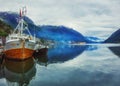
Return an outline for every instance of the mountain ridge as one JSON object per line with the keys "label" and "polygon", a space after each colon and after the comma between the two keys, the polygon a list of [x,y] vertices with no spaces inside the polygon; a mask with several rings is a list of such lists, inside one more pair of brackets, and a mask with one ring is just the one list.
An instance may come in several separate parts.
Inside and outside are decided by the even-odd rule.
{"label": "mountain ridge", "polygon": [[[33,36],[35,32],[36,33],[36,37],[42,39],[55,41],[59,42],[70,43],[77,43],[81,42],[90,43],[120,43],[120,35],[119,37],[120,30],[118,30],[112,34],[109,38],[104,41],[99,39],[100,38],[94,37],[88,37],[84,36],[79,32],[75,31],[74,29],[63,26],[59,26],[45,25],[35,25],[33,21],[28,17],[25,16],[24,19],[26,23],[27,21],[28,27],[29,29]],[[13,28],[15,28],[18,22],[19,18],[19,14],[12,12],[0,12],[0,19],[4,22],[9,25]],[[25,33],[27,33],[26,30]]]}

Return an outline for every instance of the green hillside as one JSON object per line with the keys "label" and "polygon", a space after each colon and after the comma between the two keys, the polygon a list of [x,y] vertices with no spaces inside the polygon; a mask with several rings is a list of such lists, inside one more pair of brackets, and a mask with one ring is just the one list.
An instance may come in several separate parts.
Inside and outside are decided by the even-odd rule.
{"label": "green hillside", "polygon": [[7,24],[0,20],[0,36],[7,36],[13,29],[11,26]]}

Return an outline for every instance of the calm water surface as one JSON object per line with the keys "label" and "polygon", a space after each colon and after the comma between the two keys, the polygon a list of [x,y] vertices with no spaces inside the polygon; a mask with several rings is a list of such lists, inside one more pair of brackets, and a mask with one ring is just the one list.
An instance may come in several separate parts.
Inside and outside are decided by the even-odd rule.
{"label": "calm water surface", "polygon": [[78,45],[74,46],[66,45],[59,45],[48,49],[39,51],[42,54],[39,54],[35,55],[35,58],[31,58],[21,62],[19,61],[4,60],[4,63],[0,65],[0,86],[120,86],[120,46],[112,45],[92,45],[82,46]]}

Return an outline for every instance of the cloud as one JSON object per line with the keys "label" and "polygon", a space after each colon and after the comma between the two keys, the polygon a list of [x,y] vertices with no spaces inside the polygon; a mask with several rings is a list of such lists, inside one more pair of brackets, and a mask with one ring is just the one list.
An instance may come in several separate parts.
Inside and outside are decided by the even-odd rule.
{"label": "cloud", "polygon": [[120,6],[120,1],[118,0],[103,0],[105,1],[97,0],[91,0],[87,1],[83,0],[59,0],[61,1],[55,0],[16,0],[12,0],[12,2],[8,0],[0,0],[0,10],[3,11],[18,11],[19,8],[23,6],[27,6],[28,10],[28,14],[27,14],[36,24],[41,25],[45,24],[54,25],[65,25],[65,26],[73,28],[78,31],[84,33],[82,34],[88,35],[88,33],[86,34],[87,31],[91,31],[95,30],[106,31],[106,29],[112,31],[113,29],[113,31],[119,28],[120,26],[119,19],[120,21],[120,10],[119,12]]}

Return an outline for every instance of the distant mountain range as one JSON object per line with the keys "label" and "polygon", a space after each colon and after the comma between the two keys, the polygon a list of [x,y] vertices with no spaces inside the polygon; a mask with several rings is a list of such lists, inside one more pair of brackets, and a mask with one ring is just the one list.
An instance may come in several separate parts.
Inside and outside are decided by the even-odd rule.
{"label": "distant mountain range", "polygon": [[[100,38],[92,37],[86,37],[84,36],[80,33],[71,28],[70,28],[63,26],[59,26],[45,25],[39,26],[34,24],[34,23],[30,18],[26,17],[24,17],[25,22],[27,22],[28,26],[29,29],[33,36],[34,32],[35,33],[37,38],[41,38],[43,39],[55,41],[60,42],[79,42],[94,43],[101,43],[104,42],[99,39]],[[0,12],[0,20],[5,23],[9,25],[13,28],[15,28],[19,20],[19,15],[17,13],[9,12]],[[110,43],[108,42],[112,43],[110,42],[114,43],[118,43],[120,42],[120,38],[119,33],[120,35],[120,30],[117,31],[110,36],[106,41],[105,39],[105,43]],[[26,30],[25,33],[27,33]]]}

